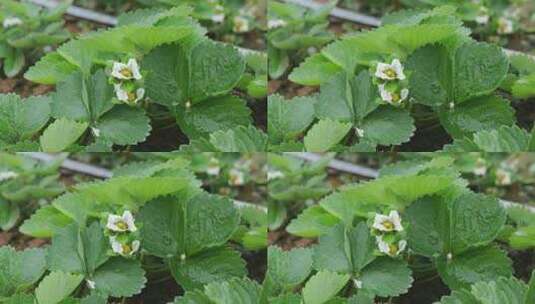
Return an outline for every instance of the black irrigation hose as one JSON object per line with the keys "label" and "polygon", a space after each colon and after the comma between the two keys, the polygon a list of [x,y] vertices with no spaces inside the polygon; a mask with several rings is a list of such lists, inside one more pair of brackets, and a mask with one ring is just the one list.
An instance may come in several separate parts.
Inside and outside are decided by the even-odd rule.
{"label": "black irrigation hose", "polygon": [[[328,164],[329,168],[340,171],[357,175],[370,178],[375,178],[379,176],[378,171],[373,169],[356,165],[346,162],[334,159]],[[285,153],[285,154],[305,160],[312,162],[317,161],[322,158],[319,154],[307,152],[297,153]],[[500,199],[499,201],[504,208],[510,208],[514,207],[519,208],[523,208],[531,213],[535,213],[535,207],[525,205],[514,202],[504,200]]]}

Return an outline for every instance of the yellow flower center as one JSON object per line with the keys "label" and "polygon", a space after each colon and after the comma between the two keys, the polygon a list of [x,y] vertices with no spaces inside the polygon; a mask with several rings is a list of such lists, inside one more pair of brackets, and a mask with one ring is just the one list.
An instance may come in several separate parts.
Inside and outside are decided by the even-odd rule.
{"label": "yellow flower center", "polygon": [[126,77],[132,77],[133,75],[132,71],[128,68],[124,68],[120,71],[120,75],[121,74]]}
{"label": "yellow flower center", "polygon": [[394,229],[394,224],[392,222],[388,221],[384,221],[382,224],[385,229],[390,231]]}
{"label": "yellow flower center", "polygon": [[126,222],[122,221],[118,221],[116,225],[116,226],[122,230],[124,230],[128,229],[128,224]]}
{"label": "yellow flower center", "polygon": [[392,93],[392,102],[396,102],[395,103],[400,101],[401,99],[401,98],[400,94],[396,93]]}
{"label": "yellow flower center", "polygon": [[395,255],[397,253],[398,249],[397,245],[393,244],[390,244],[389,247],[389,254],[391,255]]}
{"label": "yellow flower center", "polygon": [[130,101],[134,101],[136,98],[136,94],[133,92],[129,92],[127,93],[128,97],[129,102]]}
{"label": "yellow flower center", "polygon": [[126,244],[122,244],[122,249],[124,254],[128,254],[132,251],[132,247],[130,245]]}
{"label": "yellow flower center", "polygon": [[389,77],[391,78],[395,78],[397,75],[396,71],[394,69],[390,68],[389,68],[385,70],[385,74]]}

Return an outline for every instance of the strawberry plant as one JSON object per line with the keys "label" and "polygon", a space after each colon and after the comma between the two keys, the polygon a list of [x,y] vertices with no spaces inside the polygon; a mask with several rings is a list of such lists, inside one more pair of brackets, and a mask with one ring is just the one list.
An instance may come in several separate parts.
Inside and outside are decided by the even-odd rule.
{"label": "strawberry plant", "polygon": [[[189,16],[192,12],[188,6],[175,6],[169,9],[153,8],[125,13],[119,17],[119,27],[87,34],[66,43],[44,57],[25,74],[26,79],[39,83],[56,85],[56,92],[43,97],[32,97],[23,101],[16,95],[0,95],[1,124],[6,135],[2,140],[3,150],[26,151],[109,151],[145,142],[152,132],[158,132],[176,126],[192,142],[206,140],[214,134],[217,139],[213,151],[236,151],[231,148],[236,140],[230,132],[244,130],[262,142],[263,133],[254,127],[248,102],[260,103],[254,99],[266,96],[266,58],[256,52],[241,52],[233,46],[205,38],[206,31],[197,21]],[[264,149],[260,143],[248,148],[253,151]],[[34,106],[39,107],[39,111],[28,111]],[[178,140],[170,145],[178,148]]]}
{"label": "strawberry plant", "polygon": [[[457,167],[466,161],[456,154],[444,154],[427,160],[394,163],[382,168],[378,179],[344,186],[304,210],[286,226],[286,232],[292,235],[289,240],[297,236],[302,238],[293,245],[286,240],[280,240],[281,245],[295,247],[289,251],[270,245],[268,252],[268,269],[264,283],[264,295],[273,303],[374,303],[385,300],[395,304],[410,301],[429,303],[435,301],[442,303],[492,303],[493,299],[501,299],[506,289],[516,296],[506,300],[512,303],[531,303],[535,286],[535,272],[531,273],[529,284],[515,277],[508,249],[497,241],[506,240],[517,250],[529,248],[529,228],[525,228],[532,220],[525,208],[504,209],[497,198],[468,189],[466,180],[460,177]],[[431,283],[429,292],[420,293],[420,288],[426,288]],[[317,242],[306,242],[307,238],[318,238]],[[312,244],[303,248],[297,248],[296,244]],[[516,231],[510,227],[514,223],[518,227]],[[447,289],[432,286],[446,285]]]}
{"label": "strawberry plant", "polygon": [[[322,49],[320,53],[311,56],[290,74],[289,79],[298,84],[319,87],[320,93],[287,101],[277,95],[271,96],[268,103],[271,150],[276,150],[285,147],[292,150],[323,151],[333,150],[374,151],[380,147],[397,146],[419,138],[413,135],[438,129],[444,129],[451,138],[467,145],[453,144],[466,151],[471,149],[487,151],[528,151],[532,135],[516,125],[515,111],[510,100],[499,94],[503,89],[512,88],[517,92],[516,97],[522,97],[525,73],[511,66],[509,57],[496,45],[475,41],[469,36],[470,32],[455,15],[455,7],[443,6],[430,11],[421,12],[409,18],[393,20],[376,30],[350,34]],[[500,136],[510,130],[523,135],[514,143],[510,143],[506,136]],[[489,137],[498,137],[491,142],[487,140],[477,140],[478,136]],[[525,57],[518,57],[511,61],[527,61]],[[290,117],[284,117],[289,110],[296,114]],[[474,141],[486,142],[468,146]]]}
{"label": "strawberry plant", "polygon": [[[202,184],[190,169],[200,166],[201,158],[217,158],[232,164],[231,158],[225,159],[224,155],[178,155],[165,155],[166,161],[153,157],[141,162],[129,162],[113,171],[115,176],[107,180],[79,183],[60,196],[40,208],[19,227],[19,232],[32,237],[50,239],[49,244],[40,248],[17,250],[10,246],[0,246],[0,301],[8,303],[109,303],[121,298],[124,303],[131,297],[152,289],[153,285],[173,279],[176,293],[159,294],[158,303],[163,303],[165,297],[193,293],[225,281],[245,281],[255,284],[251,279],[246,279],[247,273],[245,257],[266,247],[265,212],[253,205],[241,207],[228,197],[209,193],[201,188]],[[262,162],[253,165],[263,167]],[[236,164],[241,160],[235,157]]]}
{"label": "strawberry plant", "polygon": [[291,64],[291,57],[304,57],[302,53],[314,48],[318,48],[334,39],[334,35],[327,30],[329,13],[336,4],[336,2],[332,2],[317,10],[307,9],[288,3],[282,3],[271,0],[268,3],[268,31],[267,38],[268,42],[269,64],[269,74],[272,79],[276,79],[283,75]]}
{"label": "strawberry plant", "polygon": [[63,14],[69,6],[71,1],[65,1],[60,5],[52,9],[43,9],[36,5],[26,2],[21,2],[9,0],[4,0],[0,5],[0,20],[2,24],[2,30],[0,33],[0,58],[3,65],[3,72],[6,77],[14,77],[22,71],[24,67],[33,61],[48,48],[53,47],[66,40],[70,37],[70,33],[63,28],[64,23],[62,19]]}

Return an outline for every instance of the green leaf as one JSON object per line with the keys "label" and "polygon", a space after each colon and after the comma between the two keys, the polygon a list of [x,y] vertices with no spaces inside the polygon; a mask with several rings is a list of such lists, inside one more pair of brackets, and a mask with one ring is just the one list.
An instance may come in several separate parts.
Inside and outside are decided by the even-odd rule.
{"label": "green leaf", "polygon": [[248,126],[251,122],[251,111],[247,106],[246,101],[234,96],[226,95],[225,96],[217,97],[205,100],[177,113],[177,121],[182,131],[190,138],[206,137],[211,133],[218,131],[224,131],[239,126]]}
{"label": "green leaf", "polygon": [[526,293],[526,287],[524,283],[514,278],[499,277],[495,281],[485,282],[476,282],[471,288],[472,295],[483,304],[492,304],[496,303],[511,304],[519,304],[530,303],[524,300],[524,296]]}
{"label": "green leaf", "polygon": [[101,117],[96,126],[97,129],[100,130],[100,136],[118,145],[133,145],[144,141],[149,135],[151,130],[150,121],[146,115],[145,111],[139,108],[134,108],[124,105],[116,106],[110,111]]}
{"label": "green leaf", "polygon": [[445,104],[450,101],[452,89],[451,76],[451,61],[447,49],[441,45],[429,45],[415,51],[407,60],[406,69],[411,71],[409,78],[411,95],[419,103],[430,106],[437,106]]}
{"label": "green leaf", "polygon": [[267,135],[260,130],[251,125],[247,126],[249,127],[240,126],[224,131],[218,131],[211,134],[209,141],[217,151],[224,152],[252,152],[267,151]]}
{"label": "green leaf", "polygon": [[242,277],[246,275],[247,271],[245,267],[245,263],[238,252],[226,247],[220,247],[207,250],[192,256],[183,261],[178,256],[171,261],[170,266],[171,272],[176,280],[182,288],[189,290],[201,288],[205,285],[214,282],[225,281],[234,277]]}
{"label": "green leaf", "polygon": [[269,64],[268,68],[270,79],[277,79],[285,73],[289,66],[289,57],[287,51],[278,49],[270,45],[268,47],[268,55],[269,59],[268,64]]}
{"label": "green leaf", "polygon": [[310,278],[305,285],[302,291],[304,302],[306,304],[321,304],[326,303],[338,293],[347,283],[350,278],[350,275],[344,274],[340,274],[328,271],[320,271]]}
{"label": "green leaf", "polygon": [[414,124],[414,120],[411,116],[409,112],[388,106],[382,106],[365,118],[361,126],[362,130],[364,131],[363,138],[368,141],[382,145],[397,145],[409,141],[413,135],[416,128]]}
{"label": "green leaf", "polygon": [[223,245],[232,235],[239,225],[239,215],[231,200],[213,195],[201,193],[186,201],[171,197],[159,199],[147,203],[141,211],[140,216],[144,224],[142,231],[144,241],[143,248],[152,254],[161,257],[168,257],[186,255],[186,257],[196,254],[204,249]]}
{"label": "green leaf", "polygon": [[270,281],[283,291],[291,290],[291,289],[305,281],[312,270],[312,249],[308,248],[296,248],[289,251],[285,251],[275,246],[270,246],[268,249],[268,268],[267,275]]}
{"label": "green leaf", "polygon": [[525,299],[524,302],[525,304],[530,303],[535,301],[535,270],[531,272],[531,277],[529,282],[528,283],[528,288],[525,295]]}
{"label": "green leaf", "polygon": [[60,118],[47,127],[40,138],[41,149],[45,152],[61,152],[67,150],[84,134],[88,126],[88,124],[84,122],[77,122],[64,118]]}
{"label": "green leaf", "polygon": [[87,275],[93,273],[97,268],[108,260],[107,252],[109,248],[109,243],[103,233],[103,229],[98,222],[95,222],[88,227],[80,227],[75,223],[69,225],[57,231],[52,238],[52,244],[48,251],[47,260],[50,270]]}
{"label": "green leaf", "polygon": [[204,293],[214,304],[233,304],[237,303],[260,304],[260,298],[261,288],[257,283],[247,278],[235,278],[230,280],[222,282],[214,282],[205,286]]}
{"label": "green leaf", "polygon": [[529,149],[528,144],[532,136],[525,130],[514,125],[512,126],[500,126],[499,128],[492,130],[485,130],[475,133],[473,137],[473,141],[478,147],[480,151],[489,152],[513,152],[528,151]]}
{"label": "green leaf", "polygon": [[512,273],[512,263],[505,252],[494,246],[487,246],[474,249],[459,255],[453,255],[451,260],[447,260],[445,256],[437,261],[437,268],[442,279],[451,289],[456,289],[467,288],[472,284],[482,281],[489,281],[501,276],[509,277]]}
{"label": "green leaf", "polygon": [[521,78],[515,82],[512,88],[512,93],[514,97],[519,98],[525,99],[528,98],[535,96],[535,75],[530,75],[525,77]]}
{"label": "green leaf", "polygon": [[368,228],[366,224],[362,222],[355,227],[347,228],[342,224],[337,225],[324,235],[320,236],[319,243],[315,248],[314,253],[314,268],[320,270],[326,270],[350,274],[355,273],[359,273],[365,266],[369,264],[375,259],[374,252],[376,245],[375,239],[371,236]]}
{"label": "green leaf", "polygon": [[428,257],[432,257],[440,254],[444,254],[447,246],[448,232],[449,231],[447,205],[442,197],[436,196],[429,196],[421,199],[412,204],[406,211],[407,218],[410,224],[407,233],[410,248],[417,254]]}
{"label": "green leaf", "polygon": [[362,270],[361,276],[358,278],[362,283],[362,289],[381,297],[386,297],[395,296],[407,293],[413,282],[412,272],[405,261],[384,257],[380,257]]}
{"label": "green leaf", "polygon": [[440,304],[481,304],[469,291],[465,290],[454,290],[450,295],[442,297],[441,300]]}
{"label": "green leaf", "polygon": [[22,293],[18,293],[6,299],[3,303],[4,304],[35,304],[35,299],[33,295]]}
{"label": "green leaf", "polygon": [[286,228],[287,232],[291,234],[303,237],[316,237],[327,232],[331,228],[341,221],[336,217],[328,212],[319,205],[314,205],[310,207],[305,209],[297,218],[293,219],[290,223]]}
{"label": "green leaf", "polygon": [[455,76],[453,85],[455,90],[455,101],[458,103],[465,101],[474,97],[488,94],[497,89],[506,76],[509,68],[509,62],[507,57],[501,48],[492,44],[477,42],[471,42],[463,45],[458,49],[455,55],[454,66]]}
{"label": "green leaf", "polygon": [[71,219],[62,213],[54,207],[50,205],[47,205],[40,208],[28,219],[20,226],[19,231],[24,234],[29,235],[33,237],[40,238],[45,238],[52,237],[55,232],[60,229],[71,223],[73,219]]}
{"label": "green leaf", "polygon": [[18,96],[14,94],[0,94],[0,142],[15,144],[32,137],[44,127],[50,118],[50,97],[42,96],[31,97],[23,100]]}
{"label": "green leaf", "polygon": [[24,75],[24,78],[30,81],[43,84],[48,84],[50,85],[55,84],[66,78],[77,70],[77,67],[66,60],[58,53],[54,52],[53,53],[49,53],[42,57],[35,65],[31,66],[28,70]]}
{"label": "green leaf", "polygon": [[317,101],[314,96],[300,97],[296,97],[290,100],[286,100],[281,96],[277,94],[268,96],[268,134],[271,143],[279,143],[294,139],[304,132],[313,121],[315,116],[314,107]]}
{"label": "green leaf", "polygon": [[245,69],[245,61],[234,46],[209,40],[207,40],[192,48],[190,68],[191,73],[190,86],[190,97],[194,102],[199,101],[211,96],[215,96],[227,93],[235,87],[239,81]]}
{"label": "green leaf", "polygon": [[2,246],[0,249],[0,297],[7,297],[21,291],[27,290],[35,283],[39,280],[46,270],[46,261],[45,256],[47,252],[43,249],[27,249],[23,251],[17,251],[9,246]]}
{"label": "green leaf", "polygon": [[4,70],[4,74],[9,78],[16,76],[23,68],[26,62],[23,50],[22,49],[10,48],[7,55],[4,59],[3,66]]}
{"label": "green leaf", "polygon": [[325,120],[321,120],[312,127],[304,138],[304,143],[307,151],[314,152],[325,152],[331,149],[343,139],[352,127],[351,123],[344,123],[327,119]]}
{"label": "green leaf", "polygon": [[343,70],[342,68],[332,62],[320,53],[318,53],[309,57],[302,62],[299,67],[294,69],[289,76],[289,79],[293,82],[304,85],[312,86],[321,84],[325,82],[333,76]]}
{"label": "green leaf", "polygon": [[447,110],[439,112],[440,121],[444,127],[453,138],[460,138],[472,135],[472,133],[484,130],[493,130],[498,128],[503,125],[510,126],[514,124],[515,120],[514,110],[506,99],[496,96],[485,96],[467,101],[451,110]]}
{"label": "green leaf", "polygon": [[77,288],[82,281],[84,277],[81,275],[71,274],[58,271],[55,271],[46,276],[40,283],[35,292],[36,297],[39,304],[54,304],[62,302],[65,299]]}
{"label": "green leaf", "polygon": [[95,282],[95,288],[99,293],[115,297],[129,297],[140,293],[145,286],[147,280],[145,277],[145,273],[139,261],[117,257],[112,257],[107,262],[97,269],[91,279]]}

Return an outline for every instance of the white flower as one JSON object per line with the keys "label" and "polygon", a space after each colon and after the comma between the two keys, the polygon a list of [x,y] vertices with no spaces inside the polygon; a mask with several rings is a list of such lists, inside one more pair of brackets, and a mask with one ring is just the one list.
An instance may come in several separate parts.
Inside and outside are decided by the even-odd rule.
{"label": "white flower", "polygon": [[455,106],[454,102],[450,102],[449,105],[450,110],[452,110],[456,107]]}
{"label": "white flower", "polygon": [[271,19],[273,20],[268,20],[267,26],[268,24],[268,29],[273,29],[287,25],[287,22],[281,19]]}
{"label": "white flower", "polygon": [[114,236],[110,236],[110,244],[114,253],[125,256],[132,255],[138,251],[140,247],[140,243],[137,239],[130,244],[124,244],[118,241],[116,237]]}
{"label": "white flower", "polygon": [[498,20],[498,28],[497,30],[498,34],[509,34],[513,33],[513,24],[512,20],[503,17]]}
{"label": "white flower", "polygon": [[236,186],[243,185],[244,183],[244,175],[242,171],[235,169],[231,169],[229,172],[229,184],[232,185]]}
{"label": "white flower", "polygon": [[137,229],[135,225],[133,216],[130,211],[127,210],[123,212],[122,216],[111,214],[108,215],[107,224],[106,226],[109,230],[117,232],[124,232],[128,231],[135,232]]}
{"label": "white flower", "polygon": [[220,171],[219,161],[215,158],[211,158],[207,167],[206,172],[209,175],[215,176],[219,175]]}
{"label": "white flower", "polygon": [[87,279],[86,282],[89,289],[95,289],[96,285],[95,281],[94,281]]}
{"label": "white flower", "polygon": [[451,252],[447,254],[447,260],[452,260],[453,256]]}
{"label": "white flower", "polygon": [[488,10],[487,8],[482,6],[479,10],[478,14],[475,19],[476,23],[483,25],[487,24],[489,21],[490,17],[488,14]]}
{"label": "white flower", "polygon": [[16,172],[10,171],[2,171],[4,172],[0,172],[0,182],[11,179],[18,177],[18,174]]}
{"label": "white flower", "polygon": [[185,259],[186,261],[186,256],[184,253],[180,255],[180,260],[184,261]]}
{"label": "white flower", "polygon": [[267,179],[268,181],[284,177],[284,175],[281,171],[277,170],[268,170],[267,175]]}
{"label": "white flower", "polygon": [[378,247],[379,251],[383,253],[393,257],[398,255],[405,250],[407,244],[406,240],[400,240],[397,245],[395,244],[390,244],[386,242],[382,239],[382,236],[376,236],[376,240]]}
{"label": "white flower", "polygon": [[399,59],[394,59],[391,64],[383,63],[378,63],[376,71],[375,76],[381,79],[388,80],[394,80],[396,79],[403,80],[406,78],[405,75],[403,71],[403,67],[400,62]]}
{"label": "white flower", "polygon": [[386,232],[397,231],[403,231],[403,227],[401,224],[401,219],[397,211],[393,210],[388,214],[390,215],[385,215],[376,213],[372,227],[377,230]]}
{"label": "white flower", "polygon": [[482,176],[486,175],[487,169],[485,162],[483,159],[479,158],[478,160],[477,158],[475,169],[474,167],[473,173],[478,176]]}
{"label": "white flower", "polygon": [[387,90],[385,84],[380,84],[379,86],[380,96],[381,94],[381,99],[386,102],[393,105],[399,105],[408,97],[409,91],[407,88],[401,90],[400,94],[396,93],[393,93]]}
{"label": "white flower", "polygon": [[509,171],[501,169],[497,169],[496,174],[496,184],[504,186],[506,185],[510,185],[512,183],[511,174]]}
{"label": "white flower", "polygon": [[145,88],[138,88],[135,93],[129,92],[123,89],[121,85],[122,84],[114,84],[114,88],[116,95],[117,99],[128,104],[135,104],[144,97],[145,92]]}
{"label": "white flower", "polygon": [[6,17],[3,21],[3,27],[6,28],[23,24],[23,22],[20,18],[14,17]]}
{"label": "white flower", "polygon": [[113,66],[111,75],[118,79],[124,80],[128,80],[132,79],[139,80],[142,78],[137,61],[132,57],[126,64],[119,62],[113,62]]}
{"label": "white flower", "polygon": [[224,21],[225,17],[224,8],[220,5],[218,5],[214,8],[215,14],[212,15],[211,20],[216,23],[221,23]]}
{"label": "white flower", "polygon": [[357,279],[353,279],[354,286],[358,289],[361,289],[362,287],[362,281],[361,281]]}
{"label": "white flower", "polygon": [[233,21],[234,21],[233,31],[237,33],[241,33],[248,32],[250,29],[250,27],[248,19],[241,16],[236,16]]}
{"label": "white flower", "polygon": [[364,130],[360,128],[357,128],[356,126],[355,130],[358,137],[364,137]]}

